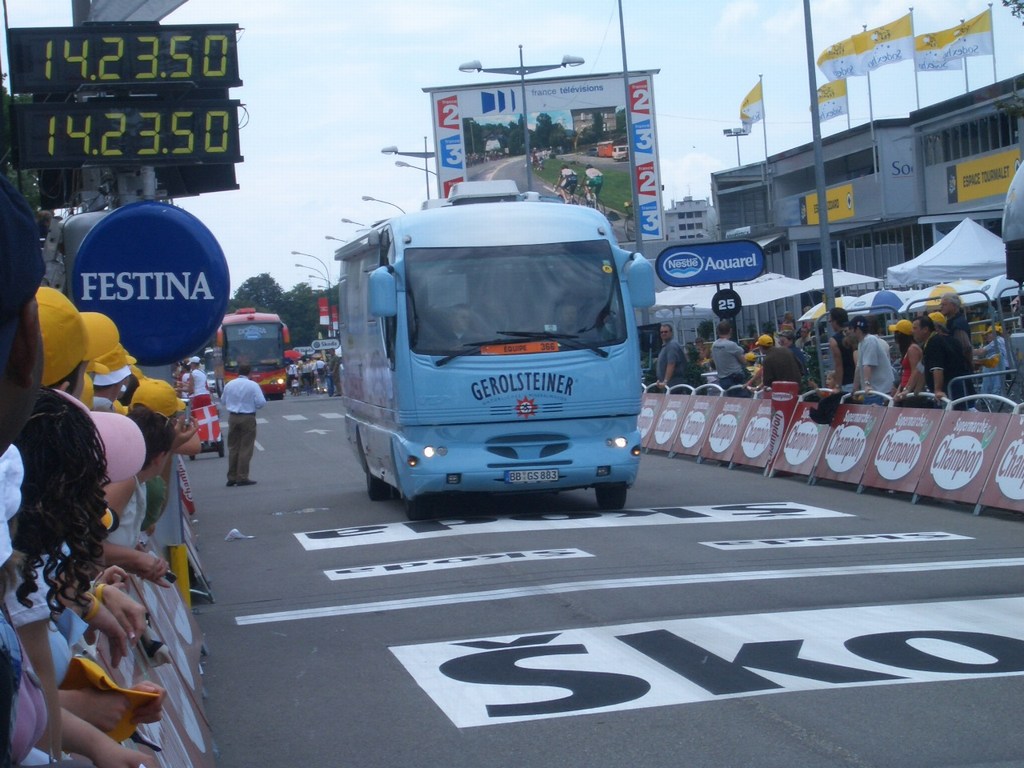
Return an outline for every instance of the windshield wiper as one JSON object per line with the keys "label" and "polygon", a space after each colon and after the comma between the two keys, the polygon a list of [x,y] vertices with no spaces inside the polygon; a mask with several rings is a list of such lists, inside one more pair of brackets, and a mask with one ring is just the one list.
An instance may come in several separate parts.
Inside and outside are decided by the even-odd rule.
{"label": "windshield wiper", "polygon": [[464,349],[445,356],[435,361],[435,366],[440,367],[448,363],[455,358],[479,353],[481,348],[485,346],[507,343],[507,339],[501,338],[498,338],[489,340],[468,342],[463,345]]}

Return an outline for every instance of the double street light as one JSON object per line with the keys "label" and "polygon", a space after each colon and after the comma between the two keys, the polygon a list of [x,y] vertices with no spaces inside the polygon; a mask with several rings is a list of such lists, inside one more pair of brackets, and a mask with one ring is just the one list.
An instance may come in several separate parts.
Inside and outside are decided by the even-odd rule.
{"label": "double street light", "polygon": [[478,60],[471,61],[460,66],[459,70],[463,72],[480,72],[510,75],[518,75],[520,79],[523,122],[525,163],[526,169],[526,191],[530,191],[532,187],[532,180],[528,122],[529,118],[525,86],[525,75],[562,68],[580,66],[586,62],[583,58],[575,56],[565,55],[560,63],[556,64],[536,65],[525,66],[523,62],[523,46],[519,44],[519,58],[520,62],[518,67],[483,68]]}
{"label": "double street light", "polygon": [[[428,140],[426,136],[423,137],[424,148],[422,152],[417,152],[401,151],[395,146],[382,147],[381,152],[385,154],[397,155],[422,159],[424,163],[422,169],[425,175],[426,191],[427,200],[430,200],[430,182],[429,175],[433,172],[429,169],[427,161],[436,157],[435,153],[428,150]],[[396,166],[401,167],[405,167],[418,168],[402,161],[396,161]]]}
{"label": "double street light", "polygon": [[[291,255],[310,258],[318,262],[322,268],[322,276],[326,283],[329,291],[331,283],[329,275],[330,275],[330,270],[326,262],[325,262],[320,258],[310,254],[292,250]],[[295,266],[309,269],[313,269],[319,272],[320,270],[310,265],[306,264],[296,263]],[[330,239],[330,235],[326,237]]]}

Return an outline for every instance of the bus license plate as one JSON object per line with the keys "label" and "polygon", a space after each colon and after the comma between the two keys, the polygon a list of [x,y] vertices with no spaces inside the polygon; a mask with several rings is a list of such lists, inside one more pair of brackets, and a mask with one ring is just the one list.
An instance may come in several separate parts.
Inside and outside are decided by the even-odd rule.
{"label": "bus license plate", "polygon": [[556,469],[540,469],[538,470],[506,470],[505,475],[505,482],[511,484],[523,484],[549,482],[553,482],[559,480],[559,471]]}

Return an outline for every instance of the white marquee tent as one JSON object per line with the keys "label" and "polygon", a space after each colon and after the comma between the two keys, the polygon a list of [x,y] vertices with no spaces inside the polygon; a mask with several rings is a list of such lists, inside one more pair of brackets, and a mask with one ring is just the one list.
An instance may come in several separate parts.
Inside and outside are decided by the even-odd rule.
{"label": "white marquee tent", "polygon": [[[802,292],[800,281],[777,273],[766,273],[750,281],[734,283],[731,287],[738,292],[744,306],[752,306],[791,297]],[[714,285],[700,285],[689,287],[668,288],[656,295],[656,307],[677,307],[694,306],[698,308],[711,308],[711,300],[718,288]]]}
{"label": "white marquee tent", "polygon": [[970,279],[985,280],[1006,273],[1005,247],[1001,239],[969,218],[965,218],[960,224],[934,245],[914,259],[888,268],[886,282],[889,287],[899,287],[926,284],[946,283],[960,279]]}

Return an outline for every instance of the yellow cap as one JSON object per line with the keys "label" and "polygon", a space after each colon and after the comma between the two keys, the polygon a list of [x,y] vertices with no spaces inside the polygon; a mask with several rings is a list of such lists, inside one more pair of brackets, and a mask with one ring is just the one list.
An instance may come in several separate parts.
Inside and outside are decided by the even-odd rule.
{"label": "yellow cap", "polygon": [[[92,338],[77,309],[68,298],[54,288],[39,287],[36,294],[43,345],[44,359],[42,386],[53,386],[68,376],[83,362],[93,360],[104,352],[102,338]],[[107,370],[103,365],[96,370]]]}
{"label": "yellow cap", "polygon": [[98,386],[106,386],[121,382],[131,374],[130,366],[136,362],[135,358],[128,354],[121,344],[117,342],[116,346],[94,359],[91,365],[107,369],[106,372],[97,371],[94,375],[94,383]]}
{"label": "yellow cap", "polygon": [[753,352],[750,352],[746,353],[745,358],[748,363],[753,363],[756,359],[756,354]]}
{"label": "yellow cap", "polygon": [[89,337],[95,341],[95,346],[101,349],[100,357],[119,345],[120,339],[119,332],[113,321],[107,316],[98,312],[81,312],[80,317],[85,326]]}
{"label": "yellow cap", "polygon": [[186,408],[185,403],[177,395],[173,387],[166,381],[150,378],[141,380],[132,397],[131,406],[141,404],[169,418]]}
{"label": "yellow cap", "polygon": [[766,334],[760,336],[755,343],[759,346],[765,347],[769,347],[774,346],[774,341],[772,337]]}
{"label": "yellow cap", "polygon": [[890,333],[900,333],[908,336],[912,335],[913,328],[911,320],[901,319],[897,323],[887,326]]}
{"label": "yellow cap", "polygon": [[947,321],[945,316],[940,312],[937,311],[929,313],[928,315],[935,325],[941,325],[945,327]]}

